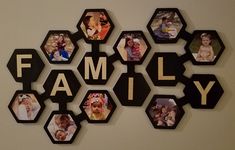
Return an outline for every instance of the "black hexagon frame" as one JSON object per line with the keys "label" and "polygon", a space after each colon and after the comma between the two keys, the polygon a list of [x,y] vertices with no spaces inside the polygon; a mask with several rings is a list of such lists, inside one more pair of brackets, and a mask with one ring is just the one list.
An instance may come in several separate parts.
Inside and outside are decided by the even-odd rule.
{"label": "black hexagon frame", "polygon": [[[41,45],[41,49],[48,60],[51,64],[67,64],[71,63],[72,60],[78,49],[78,46],[76,42],[73,38],[69,30],[50,30],[47,34],[42,44]],[[61,39],[61,41],[58,40]]]}
{"label": "black hexagon frame", "polygon": [[[78,124],[77,122],[74,115],[72,111],[62,111],[64,112],[58,111],[53,111],[49,117],[45,125],[44,124],[44,129],[52,142],[55,144],[71,144],[74,140],[76,137],[76,136],[80,130],[81,126],[79,122]],[[63,140],[60,140],[55,137],[53,137],[51,132],[52,132],[54,131],[49,131],[48,127],[49,125],[53,127],[56,126],[56,123],[51,123],[52,120],[55,115],[68,115],[71,117],[69,118],[73,120],[74,121],[70,124],[77,127],[76,128],[71,137],[69,138],[71,139],[65,140],[67,139]],[[57,130],[56,132],[53,134],[56,134]],[[58,130],[59,132],[59,129]]]}
{"label": "black hexagon frame", "polygon": [[[172,95],[154,95],[152,99],[147,107],[145,111],[155,129],[175,129],[183,116],[185,112],[184,111],[182,107],[179,103],[176,97]],[[163,102],[156,102],[158,99],[162,101]],[[164,111],[166,112],[161,112],[164,110],[162,110],[163,106],[165,108]],[[168,100],[166,103],[165,99],[169,99]],[[167,109],[168,107],[168,111]],[[172,102],[173,101],[175,102]]]}
{"label": "black hexagon frame", "polygon": [[[225,47],[217,32],[214,30],[195,30],[193,33],[193,38],[188,41],[187,42],[185,46],[186,51],[191,58],[192,63],[195,65],[215,65],[219,58],[223,52],[225,48]],[[211,41],[210,42],[209,45],[207,49],[203,48],[202,41],[201,43],[202,38],[206,38]],[[205,50],[208,50],[206,51],[209,55],[207,56],[203,56],[202,53],[205,53]],[[196,56],[200,54],[200,57]],[[209,51],[213,50],[212,51],[212,52]],[[210,57],[211,55],[211,59]]]}
{"label": "black hexagon frame", "polygon": [[[38,91],[31,90],[27,91],[17,90],[14,95],[8,106],[8,107],[16,121],[19,123],[36,123],[39,118],[45,107],[45,105],[40,98],[40,97],[37,92]],[[34,105],[32,105],[33,102],[31,102],[31,108],[30,113],[27,112],[27,116],[25,116],[26,114],[25,114],[28,108],[25,104],[21,104],[24,98],[26,98],[28,97],[33,101],[34,101]],[[34,117],[30,119],[28,115],[33,115]],[[21,105],[25,105],[24,107],[21,107]],[[17,104],[16,101],[19,101]],[[31,96],[34,95],[34,97]],[[21,99],[21,103],[20,101]],[[23,119],[20,119],[21,118]]]}
{"label": "black hexagon frame", "polygon": [[[131,31],[123,31],[120,35],[115,44],[113,47],[113,48],[118,56],[122,64],[142,64],[144,60],[149,52],[151,48],[151,47],[143,32],[143,31],[138,30],[135,30]],[[127,46],[127,42],[129,41],[133,41],[133,46],[136,42],[137,43],[140,45],[139,48],[130,48]],[[123,40],[125,44],[123,46]],[[126,52],[126,55],[124,55],[124,52]],[[122,52],[120,52],[124,50],[126,51]],[[129,48],[126,48],[127,47]]]}
{"label": "black hexagon frame", "polygon": [[[112,115],[116,108],[116,104],[107,90],[89,90],[85,96],[83,100],[80,105],[80,108],[85,116],[87,121],[90,123],[107,123],[110,119]],[[97,103],[93,111],[91,109],[93,102],[96,103]],[[100,104],[101,107],[99,109],[98,105]],[[106,110],[107,112],[107,113],[105,112]],[[97,108],[98,107],[98,110]],[[93,112],[95,113],[92,113]]]}
{"label": "black hexagon frame", "polygon": [[[152,37],[156,44],[157,43],[176,43],[181,36],[186,27],[186,23],[183,18],[180,12],[177,8],[157,8],[154,13],[147,25],[147,28]],[[157,15],[159,14],[157,13],[163,12],[163,16],[160,20],[165,20],[167,23],[170,18],[171,22],[171,26],[173,26],[175,22],[176,23],[181,22],[181,24],[179,23],[182,27],[181,27],[178,32],[177,29],[175,28],[176,29],[173,28],[172,30],[173,33],[169,33],[167,33],[171,31],[167,31],[161,32],[162,28],[164,28],[163,30],[169,30],[166,24],[165,26],[167,27],[163,27],[163,25],[161,24],[158,26],[160,27],[155,30],[156,33],[155,34],[151,26],[153,22],[154,21],[156,16],[160,17],[162,17]],[[178,19],[175,19],[175,16],[170,15],[167,19],[166,15],[168,13],[172,13],[173,11],[177,16]],[[168,37],[172,35],[174,34],[176,34],[176,36],[174,35],[174,37],[175,38],[172,38]],[[158,25],[159,23],[159,21],[156,22],[158,23],[154,23]],[[156,36],[158,35],[163,35],[161,36]],[[158,20],[157,18],[156,20]],[[168,29],[165,29],[166,28]],[[177,32],[175,33],[174,32]],[[157,38],[158,37],[160,38]]]}
{"label": "black hexagon frame", "polygon": [[[114,25],[106,10],[107,9],[85,9],[85,10],[82,16],[77,25],[77,27],[80,32],[83,36],[84,40],[88,43],[95,43],[97,44],[102,43],[106,43],[106,42],[110,35],[114,27]],[[98,25],[98,20],[100,24],[104,23],[108,24],[108,31],[104,31],[106,32],[103,38],[99,39],[94,39],[93,36],[91,36],[93,39],[89,39],[87,34],[85,34],[83,30],[85,30],[86,27],[85,27],[84,22],[86,22],[87,26],[88,26],[87,20],[88,21],[90,22],[90,18],[95,17],[93,16],[87,16],[88,13],[98,13],[100,16],[101,14],[107,18],[102,21],[100,21],[101,19],[101,17],[97,17],[100,19],[94,19],[96,22],[97,20],[96,25],[97,23]],[[103,28],[104,29],[105,29],[104,26],[101,25],[101,31],[98,33],[100,34]],[[86,31],[87,30],[90,29],[91,27],[87,27]],[[83,25],[85,28],[84,29],[80,26]],[[97,30],[96,28],[96,32],[93,34],[96,34]]]}

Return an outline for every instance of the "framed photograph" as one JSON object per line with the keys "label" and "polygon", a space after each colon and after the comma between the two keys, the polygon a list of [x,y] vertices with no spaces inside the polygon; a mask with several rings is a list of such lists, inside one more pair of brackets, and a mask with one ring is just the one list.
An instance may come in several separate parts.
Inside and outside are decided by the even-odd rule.
{"label": "framed photograph", "polygon": [[117,41],[114,46],[114,49],[119,56],[122,63],[125,64],[140,64],[143,62],[151,47],[147,40],[142,31],[123,31],[119,37]]}
{"label": "framed photograph", "polygon": [[180,36],[182,30],[183,32],[184,28],[185,30],[186,24],[182,16],[177,8],[157,8],[155,12],[148,24],[147,27],[155,42],[156,43],[176,43]]}
{"label": "framed photograph", "polygon": [[216,31],[212,30],[198,30],[193,33],[193,39],[187,43],[186,48],[192,57],[192,60],[193,64],[198,65],[213,65],[215,64],[222,53],[225,47],[222,41]]}
{"label": "framed photograph", "polygon": [[80,106],[80,108],[86,115],[87,119],[89,123],[107,123],[110,118],[112,114],[116,108],[116,105],[108,92],[109,91],[101,90],[90,90],[86,95]]}
{"label": "framed photograph", "polygon": [[80,123],[78,126],[74,118],[74,116],[72,112],[71,111],[65,112],[54,111],[50,116],[47,122],[44,127],[48,135],[54,144],[68,144],[72,143],[77,134],[80,129]]}
{"label": "framed photograph", "polygon": [[37,121],[45,106],[40,102],[38,94],[36,91],[16,91],[8,107],[16,120],[19,123],[32,123]]}
{"label": "framed photograph", "polygon": [[81,30],[85,40],[88,43],[104,43],[106,42],[114,27],[114,25],[111,20],[106,10],[104,9],[86,9],[81,18],[77,26],[79,30]]}
{"label": "framed photograph", "polygon": [[53,31],[49,31],[41,46],[41,48],[50,63],[57,64],[66,64],[70,63],[78,48],[77,44],[72,39],[71,34],[69,31],[61,30],[57,30]]}
{"label": "framed photograph", "polygon": [[148,116],[154,127],[154,128],[165,129],[172,129],[176,128],[177,125],[182,117],[184,113],[184,111],[181,106],[180,107],[175,96],[167,95],[155,95],[152,99],[146,110],[146,112]]}

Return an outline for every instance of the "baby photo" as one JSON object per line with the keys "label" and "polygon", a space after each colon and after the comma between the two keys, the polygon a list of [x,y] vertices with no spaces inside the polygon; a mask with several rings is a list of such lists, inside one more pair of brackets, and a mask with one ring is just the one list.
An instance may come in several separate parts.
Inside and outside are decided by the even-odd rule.
{"label": "baby photo", "polygon": [[23,94],[18,94],[15,99],[11,106],[16,116],[19,120],[34,120],[39,111],[41,107],[39,103],[34,95],[35,94],[27,93],[21,93]]}
{"label": "baby photo", "polygon": [[146,51],[147,50],[147,46],[140,33],[126,33],[128,34],[123,34],[123,35],[118,45],[117,46],[118,52],[119,52],[121,56],[124,61],[140,61],[140,60]]}
{"label": "baby photo", "polygon": [[194,37],[194,38],[189,47],[190,50],[194,58],[197,62],[213,62],[216,57],[221,49],[221,46],[218,40],[213,32],[200,32],[202,33],[197,33]]}
{"label": "baby photo", "polygon": [[179,111],[178,107],[173,99],[165,98],[158,98],[152,103],[151,108],[149,111],[150,116],[151,114],[152,120],[153,120],[155,125],[161,127],[170,127],[175,125],[178,113],[179,113]]}
{"label": "baby photo", "polygon": [[55,114],[47,127],[50,133],[55,141],[70,141],[74,134],[77,128],[77,126],[72,118],[69,114]]}
{"label": "baby photo", "polygon": [[183,26],[183,25],[179,17],[175,11],[159,11],[156,15],[151,24],[151,28],[154,33],[155,36],[157,40],[167,40],[165,41],[176,38],[179,32]]}
{"label": "baby photo", "polygon": [[87,99],[84,104],[83,107],[83,108],[85,111],[90,120],[106,120],[107,116],[108,116],[112,109],[112,105],[109,100],[107,95],[104,93],[90,93],[87,97]]}
{"label": "baby photo", "polygon": [[105,16],[104,12],[88,12],[85,17],[84,17],[82,22],[80,26],[87,39],[92,40],[103,40],[106,36],[111,26],[108,20],[106,14]]}
{"label": "baby photo", "polygon": [[61,33],[55,33],[50,35],[45,45],[44,44],[44,49],[45,49],[51,61],[59,62],[60,61],[68,61],[68,60],[73,52],[74,48],[75,48],[73,44],[68,35],[69,34]]}

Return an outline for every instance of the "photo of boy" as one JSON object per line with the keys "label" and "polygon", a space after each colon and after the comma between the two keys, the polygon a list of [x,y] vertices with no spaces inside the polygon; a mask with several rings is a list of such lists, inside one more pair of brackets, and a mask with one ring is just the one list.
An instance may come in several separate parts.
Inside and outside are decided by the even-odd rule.
{"label": "photo of boy", "polygon": [[161,41],[161,40],[165,41],[164,40],[168,41],[167,40],[175,39],[177,36],[179,32],[183,26],[183,25],[179,17],[175,11],[174,11],[168,10],[170,11],[159,11],[154,18],[150,26],[151,26],[151,30],[152,30],[156,39]]}
{"label": "photo of boy", "polygon": [[83,32],[87,39],[92,40],[103,40],[106,36],[111,26],[108,20],[106,14],[105,16],[104,12],[88,12],[83,19],[81,24],[80,26]]}
{"label": "photo of boy", "polygon": [[51,120],[47,128],[55,141],[70,141],[75,132],[77,128],[77,126],[72,118],[69,114],[55,114]]}
{"label": "photo of boy", "polygon": [[13,102],[11,107],[16,116],[19,120],[34,120],[39,111],[41,107],[39,103],[34,95],[35,94],[27,93],[21,93],[23,94],[18,94]]}
{"label": "photo of boy", "polygon": [[117,49],[119,53],[124,61],[140,61],[147,49],[147,46],[145,42],[140,33],[126,33],[128,34],[123,34],[120,41],[117,46]]}
{"label": "photo of boy", "polygon": [[112,109],[112,105],[109,101],[108,96],[104,93],[90,93],[87,97],[87,98],[84,104],[83,103],[83,108],[85,111],[90,120],[106,120],[107,116],[108,116]]}

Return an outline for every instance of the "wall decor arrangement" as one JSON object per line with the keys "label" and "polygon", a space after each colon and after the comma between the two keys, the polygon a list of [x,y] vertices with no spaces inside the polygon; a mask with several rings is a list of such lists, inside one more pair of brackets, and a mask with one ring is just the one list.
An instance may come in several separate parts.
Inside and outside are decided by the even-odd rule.
{"label": "wall decor arrangement", "polygon": [[[193,74],[190,79],[184,75],[185,68],[184,63],[189,60],[195,65],[215,65],[225,48],[224,44],[215,30],[195,30],[192,34],[187,32],[185,29],[187,25],[180,12],[177,8],[157,8],[147,25],[147,29],[156,44],[174,44],[181,38],[187,42],[184,48],[186,53],[180,56],[176,53],[170,52],[155,52],[146,67],[146,71],[155,86],[175,86],[179,82],[183,83],[185,87],[183,91],[185,95],[179,99],[173,95],[154,95],[151,100],[146,109],[146,113],[154,128],[159,129],[175,129],[180,121],[184,114],[183,105],[190,104],[192,108],[201,109],[213,109],[221,97],[224,91],[215,75],[211,74]],[[86,52],[77,67],[78,71],[86,84],[91,85],[105,85],[115,69],[113,63],[118,60],[127,67],[127,71],[121,75],[113,87],[113,91],[123,106],[142,106],[153,87],[149,86],[141,72],[135,72],[135,65],[141,65],[150,51],[151,47],[143,31],[139,30],[129,31],[122,31],[113,47],[115,53],[109,56],[104,52],[100,52],[100,44],[105,44],[110,36],[114,28],[114,24],[105,9],[86,9],[82,15],[77,25],[78,32],[72,33],[66,30],[50,30],[41,45],[41,49],[49,63],[58,65],[63,64],[70,64],[78,50],[81,50],[77,44],[80,39],[84,39],[86,43],[91,44],[91,52]],[[13,116],[18,123],[36,123],[45,108],[44,101],[49,99],[54,103],[59,103],[59,110],[52,112],[44,126],[44,128],[50,139],[55,144],[68,144],[72,143],[82,127],[80,123],[86,119],[89,123],[107,123],[110,119],[116,108],[115,101],[110,94],[111,91],[98,89],[92,90],[88,90],[84,98],[80,104],[81,114],[75,115],[72,111],[67,109],[67,103],[73,101],[81,86],[83,86],[77,78],[72,70],[68,69],[59,69],[51,70],[43,85],[45,93],[39,93],[31,88],[32,82],[36,82],[45,65],[35,49],[15,49],[7,65],[8,68],[15,81],[22,83],[24,89],[16,91],[8,106]]]}

